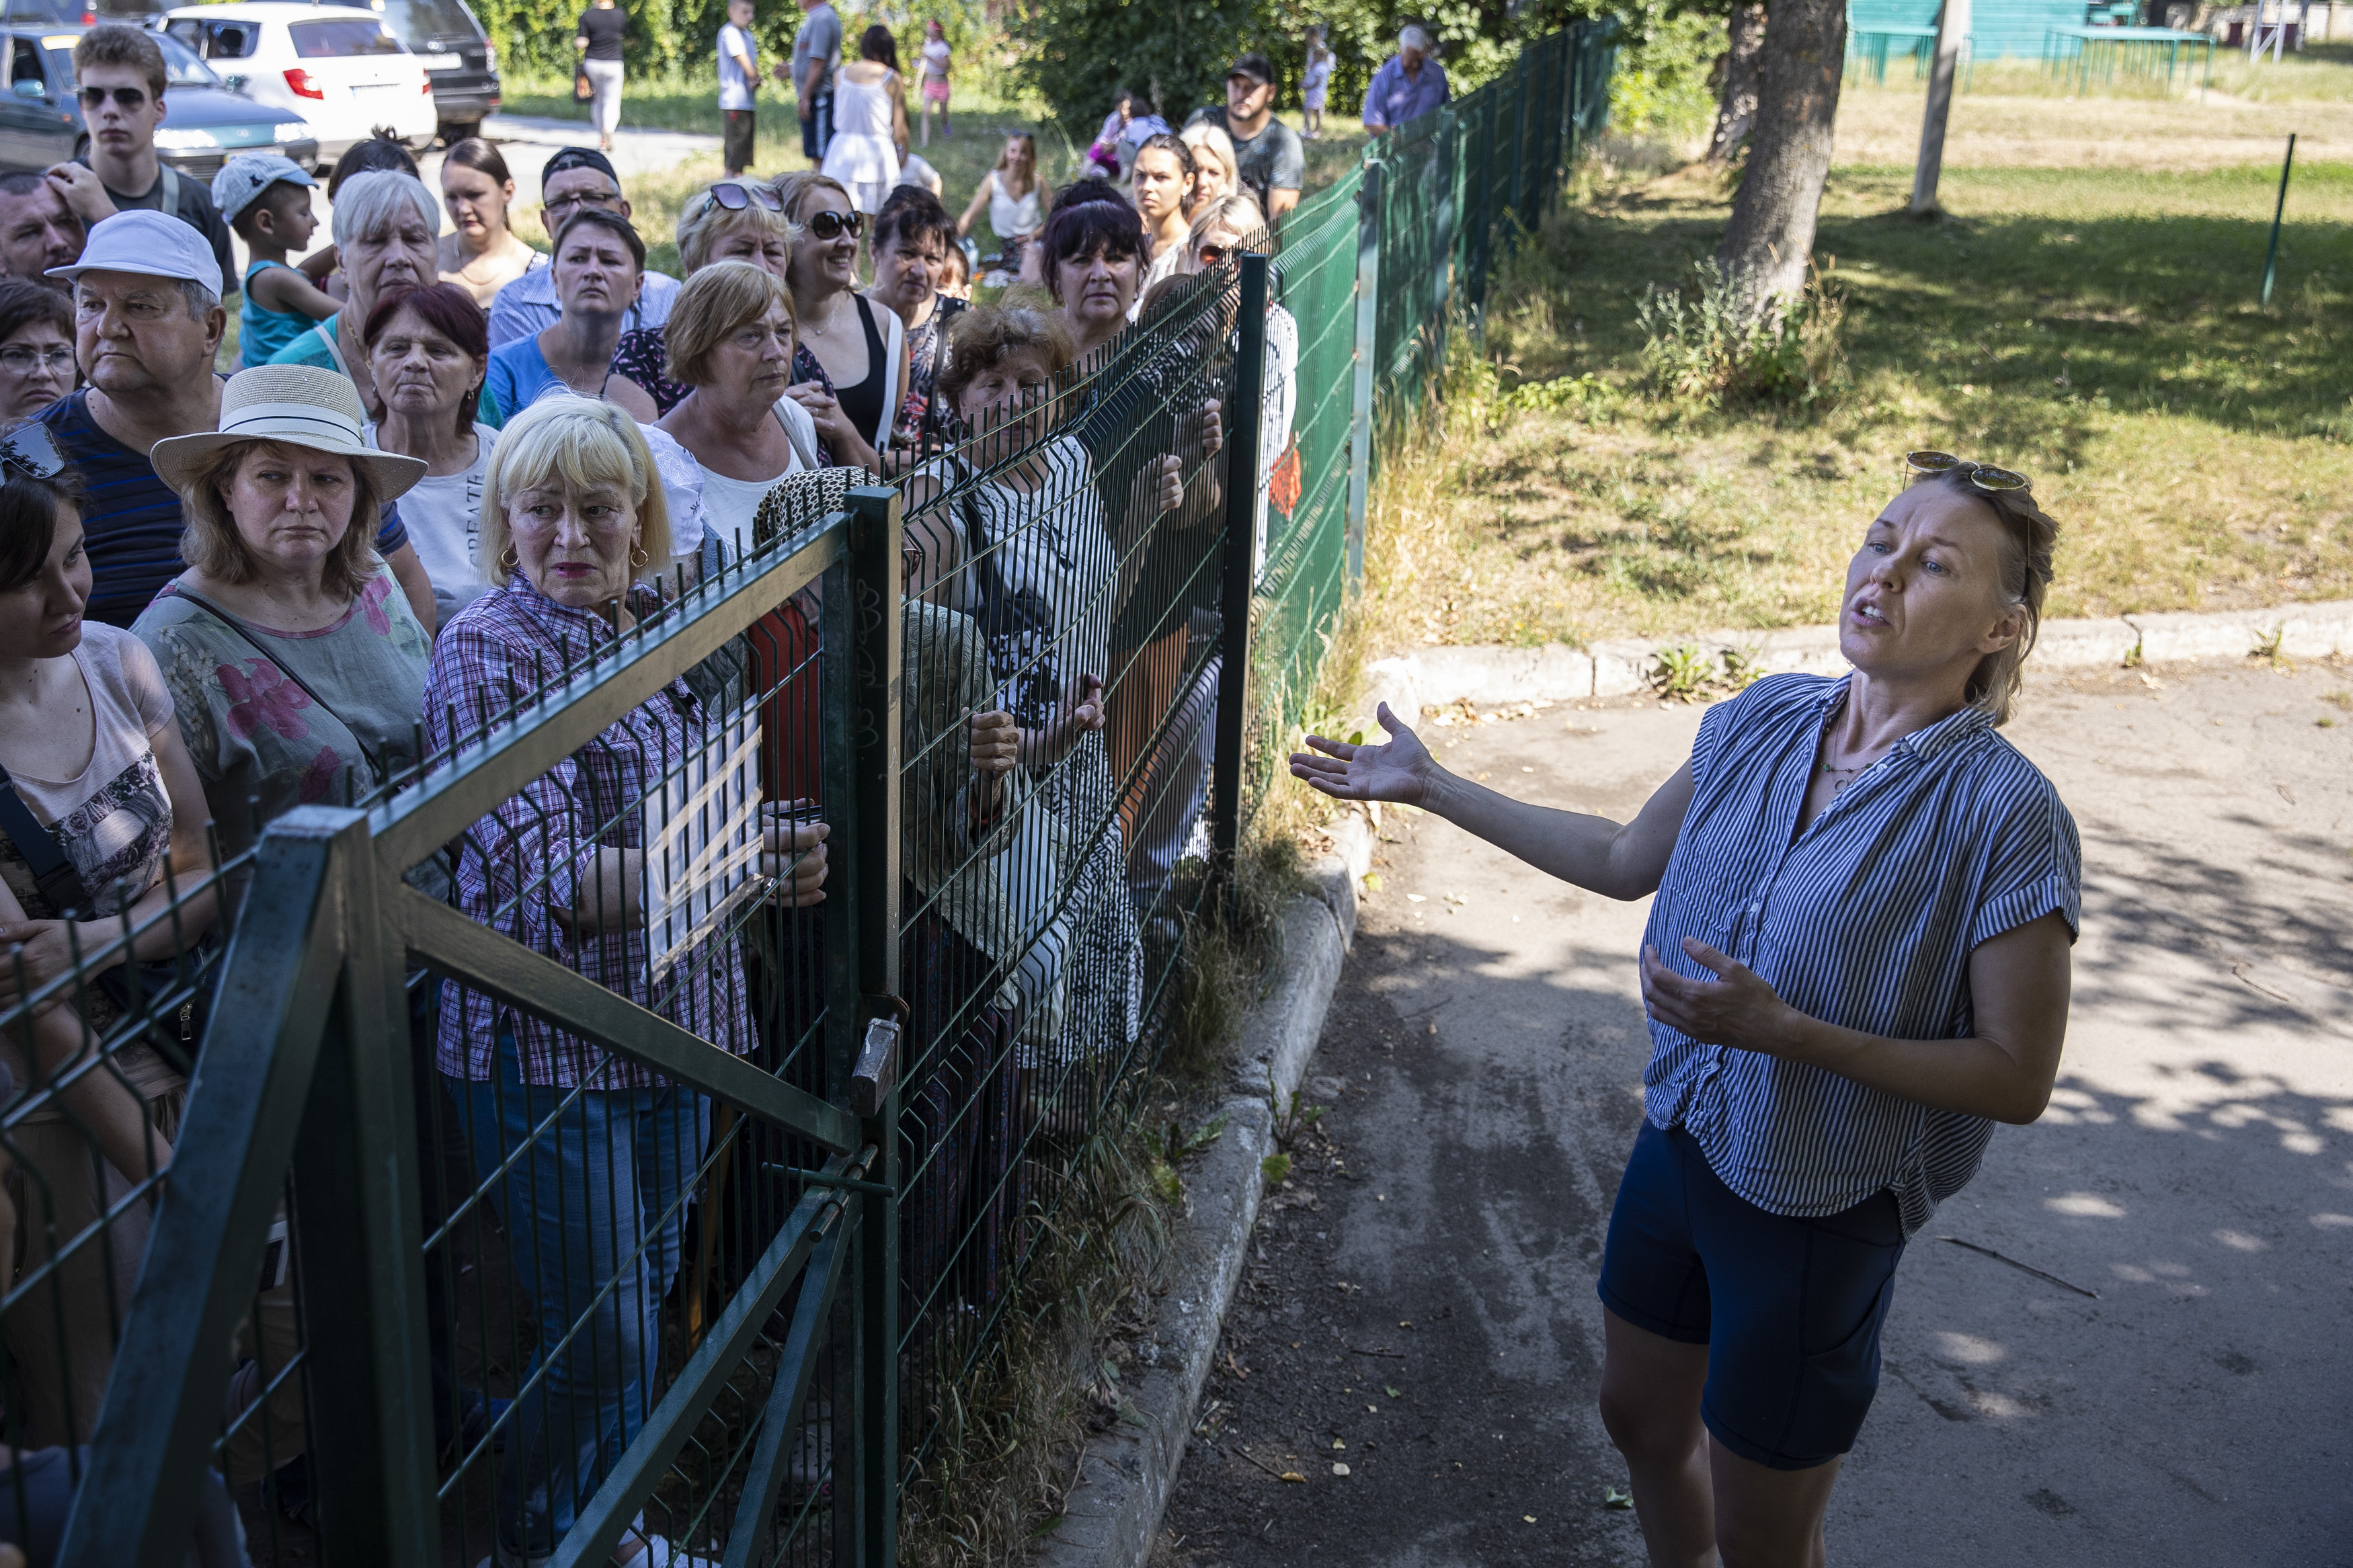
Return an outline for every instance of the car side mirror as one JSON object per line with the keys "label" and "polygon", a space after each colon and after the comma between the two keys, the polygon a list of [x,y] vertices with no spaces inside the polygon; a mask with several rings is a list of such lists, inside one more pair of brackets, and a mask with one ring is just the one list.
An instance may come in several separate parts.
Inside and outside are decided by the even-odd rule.
{"label": "car side mirror", "polygon": [[16,95],[23,98],[39,100],[46,98],[45,85],[41,81],[19,79],[12,82],[12,89]]}
{"label": "car side mirror", "polygon": [[240,93],[244,91],[249,80],[248,77],[241,75],[228,75],[222,78],[223,84],[229,91]]}

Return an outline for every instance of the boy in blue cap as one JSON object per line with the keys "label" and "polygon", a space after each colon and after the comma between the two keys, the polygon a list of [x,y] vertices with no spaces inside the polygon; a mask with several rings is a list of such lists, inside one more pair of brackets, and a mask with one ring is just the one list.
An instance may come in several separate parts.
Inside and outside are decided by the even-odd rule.
{"label": "boy in blue cap", "polygon": [[316,322],[334,314],[341,305],[287,260],[308,248],[317,226],[309,194],[317,182],[290,160],[278,154],[248,154],[229,159],[213,179],[210,192],[216,207],[247,245],[250,258],[245,275],[238,344],[243,366],[261,364]]}

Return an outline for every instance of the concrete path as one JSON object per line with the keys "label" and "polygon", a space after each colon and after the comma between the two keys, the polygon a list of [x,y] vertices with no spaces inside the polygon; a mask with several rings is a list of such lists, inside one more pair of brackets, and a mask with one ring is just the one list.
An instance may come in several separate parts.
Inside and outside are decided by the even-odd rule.
{"label": "concrete path", "polygon": [[[2353,1553],[2353,668],[2250,667],[2082,675],[2035,689],[2010,733],[2055,779],[2083,830],[2088,881],[2069,1045],[2054,1107],[2035,1127],[1999,1131],[1981,1174],[1915,1238],[1900,1273],[1879,1400],[1841,1482],[1829,1521],[1833,1561],[1922,1568],[1988,1564],[2345,1564]],[[1626,1478],[1593,1413],[1600,1317],[1592,1289],[1608,1209],[1635,1124],[1646,1045],[1631,958],[1645,912],[1554,884],[1434,818],[1389,813],[1379,876],[1309,1081],[1330,1112],[1293,1144],[1299,1165],[1262,1226],[1156,1560],[1192,1565],[1332,1563],[1375,1568],[1641,1563],[1632,1516],[1602,1502]],[[1683,757],[1700,710],[1623,706],[1424,731],[1455,767],[1538,801],[1623,816]]]}

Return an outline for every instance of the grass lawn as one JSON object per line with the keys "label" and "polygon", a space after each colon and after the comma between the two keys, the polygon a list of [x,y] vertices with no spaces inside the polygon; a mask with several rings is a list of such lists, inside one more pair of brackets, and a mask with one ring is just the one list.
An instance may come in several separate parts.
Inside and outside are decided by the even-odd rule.
{"label": "grass lawn", "polygon": [[[1443,442],[1391,467],[1376,537],[1377,621],[1392,642],[1545,642],[1827,621],[1858,532],[1897,486],[1905,450],[1934,446],[2024,469],[2064,529],[2050,608],[2063,616],[2353,596],[2353,66],[2307,62],[2264,79],[2307,96],[2221,106],[2147,98],[2065,100],[2027,71],[2018,91],[1958,97],[1942,195],[1951,216],[1924,225],[1906,216],[1910,159],[1841,163],[1825,195],[1817,248],[1845,302],[1846,384],[1816,407],[1704,412],[1665,405],[1641,391],[1635,306],[1648,282],[1678,283],[1721,237],[1729,195],[1722,180],[1695,166],[1653,178],[1598,179],[1513,263],[1490,309],[1487,370],[1458,364]],[[1849,93],[1838,130],[1841,154],[1880,156],[1899,130],[1916,146],[1919,92],[1890,88]],[[2273,307],[2255,302],[2285,130],[2301,124],[2342,142],[2346,160],[2298,156]]]}

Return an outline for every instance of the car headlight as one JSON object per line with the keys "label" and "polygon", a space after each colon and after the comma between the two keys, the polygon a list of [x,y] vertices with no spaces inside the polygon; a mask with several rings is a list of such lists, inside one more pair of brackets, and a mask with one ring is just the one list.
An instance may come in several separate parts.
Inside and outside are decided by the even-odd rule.
{"label": "car headlight", "polygon": [[314,138],[313,129],[305,121],[280,123],[274,127],[274,140],[281,143],[311,140]]}
{"label": "car headlight", "polygon": [[172,151],[189,151],[212,149],[221,145],[216,137],[209,131],[157,129],[153,141],[157,147]]}

